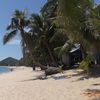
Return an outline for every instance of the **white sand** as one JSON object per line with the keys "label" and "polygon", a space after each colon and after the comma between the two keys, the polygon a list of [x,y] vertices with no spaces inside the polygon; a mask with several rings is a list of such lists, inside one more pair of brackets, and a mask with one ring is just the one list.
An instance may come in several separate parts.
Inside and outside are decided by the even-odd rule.
{"label": "white sand", "polygon": [[[43,80],[38,80],[40,79],[34,80],[37,76],[41,75],[41,72],[39,71],[32,72],[32,68],[28,68],[22,67],[20,68],[13,69],[15,70],[9,73],[1,74],[0,75],[0,100],[91,100],[91,98],[83,95],[84,92],[88,89],[100,89],[100,85],[95,86],[92,84],[100,84],[100,78],[94,78],[86,79],[78,81],[76,80],[80,78],[80,76],[76,76],[69,78],[62,79],[56,80],[54,78],[50,77],[47,78],[49,79]],[[76,71],[68,71],[63,74],[59,74],[55,75],[56,77],[59,76],[64,75],[68,75],[70,77],[72,73]],[[70,73],[70,76],[69,75]]]}

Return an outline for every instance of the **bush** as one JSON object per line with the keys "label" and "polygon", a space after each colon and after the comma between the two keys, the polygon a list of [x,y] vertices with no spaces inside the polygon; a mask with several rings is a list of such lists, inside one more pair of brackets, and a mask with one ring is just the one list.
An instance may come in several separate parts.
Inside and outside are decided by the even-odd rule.
{"label": "bush", "polygon": [[92,62],[94,62],[94,61],[91,55],[87,55],[86,58],[83,59],[80,63],[78,68],[81,69],[86,70],[84,71],[88,72],[91,66]]}
{"label": "bush", "polygon": [[31,54],[27,54],[22,58],[21,58],[18,65],[21,66],[33,66],[33,61],[31,56],[29,55]]}
{"label": "bush", "polygon": [[90,67],[88,62],[87,62],[84,60],[80,62],[82,63],[79,64],[79,69],[82,69],[86,71],[89,70],[89,66]]}

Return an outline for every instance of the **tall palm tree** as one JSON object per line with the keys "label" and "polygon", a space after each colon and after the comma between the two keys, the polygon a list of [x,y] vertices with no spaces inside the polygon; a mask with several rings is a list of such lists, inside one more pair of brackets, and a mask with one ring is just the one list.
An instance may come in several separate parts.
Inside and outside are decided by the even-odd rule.
{"label": "tall palm tree", "polygon": [[8,32],[4,35],[3,42],[5,44],[8,42],[19,33],[20,33],[22,44],[23,48],[27,48],[29,50],[29,54],[30,53],[33,60],[33,62],[34,60],[36,64],[37,63],[37,65],[39,65],[41,67],[43,66],[40,64],[35,61],[35,60],[32,53],[33,49],[32,51],[33,46],[32,48],[33,43],[32,45],[33,41],[33,38],[30,36],[32,35],[27,32],[27,28],[29,27],[30,23],[29,19],[27,18],[26,11],[23,11],[15,10],[11,19],[11,23],[10,24],[7,28],[7,30]]}
{"label": "tall palm tree", "polygon": [[8,42],[20,32],[20,33],[21,38],[23,49],[26,43],[25,36],[26,33],[25,30],[29,24],[29,20],[28,20],[26,15],[26,11],[23,11],[15,10],[13,14],[11,19],[11,23],[8,25],[7,29],[7,33],[4,35],[3,42],[5,44]]}
{"label": "tall palm tree", "polygon": [[65,28],[67,32],[66,33],[68,34],[69,38],[76,42],[80,43],[81,45],[82,50],[88,53],[88,55],[91,51],[92,54],[99,52],[100,52],[100,44],[99,46],[100,40],[100,30],[99,32],[100,23],[99,25],[100,19],[100,6],[98,5],[99,6],[94,6],[94,0],[82,0],[84,1],[80,0],[79,1],[77,0],[59,0],[59,13],[62,17],[63,22],[65,22]]}
{"label": "tall palm tree", "polygon": [[55,27],[55,26],[49,22],[40,15],[36,14],[32,14],[31,17],[31,28],[30,26],[31,30],[29,30],[33,33],[31,34],[35,34],[35,38],[37,39],[37,45],[35,46],[40,45],[41,45],[42,49],[43,47],[47,49],[49,55],[54,65],[57,66],[57,64],[54,56],[53,51],[52,49],[49,41],[50,39],[54,34],[55,30],[54,31]]}

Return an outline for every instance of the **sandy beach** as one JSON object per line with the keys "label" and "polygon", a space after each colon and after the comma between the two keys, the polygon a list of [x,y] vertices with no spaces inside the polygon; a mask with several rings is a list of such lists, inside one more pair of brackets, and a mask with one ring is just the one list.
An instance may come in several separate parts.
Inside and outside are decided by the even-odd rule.
{"label": "sandy beach", "polygon": [[[43,74],[43,72],[39,71],[32,71],[32,68],[21,67],[17,67],[19,68],[14,69],[14,71],[8,73],[0,74],[0,100],[93,100],[94,98],[100,98],[95,96],[90,97],[83,94],[88,90],[100,90],[100,77],[94,78],[85,79],[87,78],[80,79],[83,77],[81,76],[72,76],[72,75],[77,73],[78,72],[74,70],[70,70],[63,73],[50,76],[46,79],[44,80],[38,79],[36,78]],[[63,77],[61,78],[56,78],[58,77]],[[96,100],[98,99],[94,99]]]}

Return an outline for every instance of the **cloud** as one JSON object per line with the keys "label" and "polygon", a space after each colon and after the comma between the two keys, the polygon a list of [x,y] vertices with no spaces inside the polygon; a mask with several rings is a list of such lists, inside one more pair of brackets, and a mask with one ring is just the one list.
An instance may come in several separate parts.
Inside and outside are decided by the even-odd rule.
{"label": "cloud", "polygon": [[11,41],[6,44],[10,45],[20,45],[20,40],[11,40]]}

